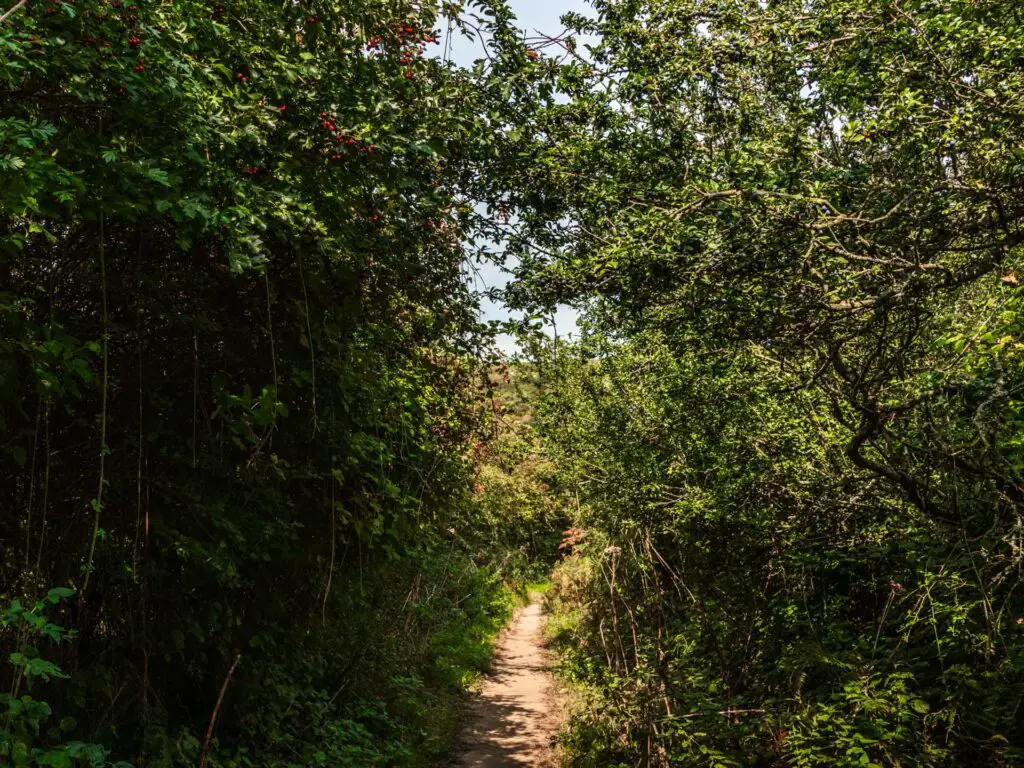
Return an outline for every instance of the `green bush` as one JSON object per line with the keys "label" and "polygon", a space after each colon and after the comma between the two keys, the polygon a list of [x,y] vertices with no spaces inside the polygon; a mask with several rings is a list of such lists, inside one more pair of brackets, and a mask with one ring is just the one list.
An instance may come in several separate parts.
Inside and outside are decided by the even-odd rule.
{"label": "green bush", "polygon": [[127,762],[108,762],[109,751],[99,744],[68,740],[68,736],[76,730],[75,718],[57,716],[48,703],[32,696],[31,691],[69,678],[59,666],[45,658],[38,642],[57,645],[69,639],[71,634],[62,627],[49,621],[46,616],[47,610],[73,594],[73,590],[65,588],[51,588],[43,600],[36,600],[29,606],[23,606],[20,600],[13,600],[0,615],[0,638],[15,638],[15,650],[10,653],[8,661],[13,670],[11,693],[0,693],[0,760],[14,766],[51,766],[55,768],[71,768],[75,766],[94,768],[132,768]]}

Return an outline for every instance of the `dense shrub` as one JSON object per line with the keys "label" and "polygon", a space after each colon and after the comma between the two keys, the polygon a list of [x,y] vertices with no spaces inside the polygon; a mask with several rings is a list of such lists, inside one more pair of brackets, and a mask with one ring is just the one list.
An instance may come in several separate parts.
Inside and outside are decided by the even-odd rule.
{"label": "dense shrub", "polygon": [[[513,571],[501,569],[509,532],[496,544],[473,494],[473,443],[488,438],[489,411],[477,381],[488,338],[462,274],[471,209],[459,193],[460,168],[488,146],[487,118],[478,110],[476,76],[426,54],[441,24],[436,8],[404,3],[150,2],[146,0],[45,0],[14,8],[0,23],[0,410],[0,599],[30,604],[54,584],[77,590],[53,619],[74,633],[41,653],[71,679],[38,683],[54,720],[73,718],[82,737],[140,765],[423,765],[445,750],[453,727],[452,695],[485,661],[487,640],[508,614]],[[3,655],[20,647],[18,628],[0,628]],[[19,692],[18,672],[0,670],[0,690]]]}
{"label": "dense shrub", "polygon": [[540,318],[567,301],[585,313],[582,341],[541,345],[537,360],[547,385],[535,418],[557,485],[580,505],[566,543],[584,580],[567,596],[565,673],[582,684],[584,705],[566,740],[580,765],[985,766],[1024,764],[1020,709],[1024,656],[1020,534],[1024,507],[1021,326],[1024,28],[1016,2],[827,0],[595,0],[593,18],[571,13],[559,37],[532,41],[545,55],[528,56],[520,40],[503,49],[518,88],[500,144],[505,157],[480,184],[480,193],[509,214],[493,224],[519,262],[509,299]]}

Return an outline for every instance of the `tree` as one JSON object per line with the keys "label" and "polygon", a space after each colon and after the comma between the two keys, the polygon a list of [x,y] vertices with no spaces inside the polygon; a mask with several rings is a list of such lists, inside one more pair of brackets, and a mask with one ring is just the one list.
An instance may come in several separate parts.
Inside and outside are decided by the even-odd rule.
{"label": "tree", "polygon": [[[517,176],[494,173],[481,192],[509,207],[509,237],[521,262],[511,300],[539,312],[566,301],[588,309],[592,338],[575,349],[550,352],[571,384],[553,396],[545,429],[582,497],[581,525],[595,543],[579,549],[593,565],[590,620],[579,630],[594,649],[617,616],[621,646],[583,676],[616,697],[591,721],[645,734],[616,759],[754,765],[989,765],[1020,760],[1021,734],[1002,714],[1014,708],[1018,662],[1015,532],[1021,517],[1019,316],[1022,28],[1011,3],[669,2],[594,3],[598,18],[568,17],[574,30],[599,37],[590,51],[577,50],[572,31],[542,43],[554,54],[520,68],[530,96],[516,103],[517,128],[503,136],[505,156],[521,158]],[[605,674],[638,686],[620,694]]]}

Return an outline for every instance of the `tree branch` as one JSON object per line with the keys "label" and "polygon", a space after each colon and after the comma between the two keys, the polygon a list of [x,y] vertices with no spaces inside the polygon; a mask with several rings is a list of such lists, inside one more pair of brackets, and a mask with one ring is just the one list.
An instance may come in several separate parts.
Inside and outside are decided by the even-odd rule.
{"label": "tree branch", "polygon": [[27,0],[19,0],[15,5],[3,14],[0,18],[0,24],[2,24],[6,19],[12,15],[21,8],[26,5]]}

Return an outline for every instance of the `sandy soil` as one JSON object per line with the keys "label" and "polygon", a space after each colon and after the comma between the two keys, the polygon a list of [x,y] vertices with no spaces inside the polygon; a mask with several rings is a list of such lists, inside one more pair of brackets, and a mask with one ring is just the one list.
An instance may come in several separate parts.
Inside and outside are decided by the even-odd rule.
{"label": "sandy soil", "polygon": [[538,595],[532,595],[530,604],[520,612],[496,648],[491,671],[484,679],[481,690],[473,696],[468,708],[462,756],[455,764],[461,768],[554,767],[550,744],[558,729],[558,710],[553,678],[550,673],[551,653],[544,647],[542,633],[544,620]]}

